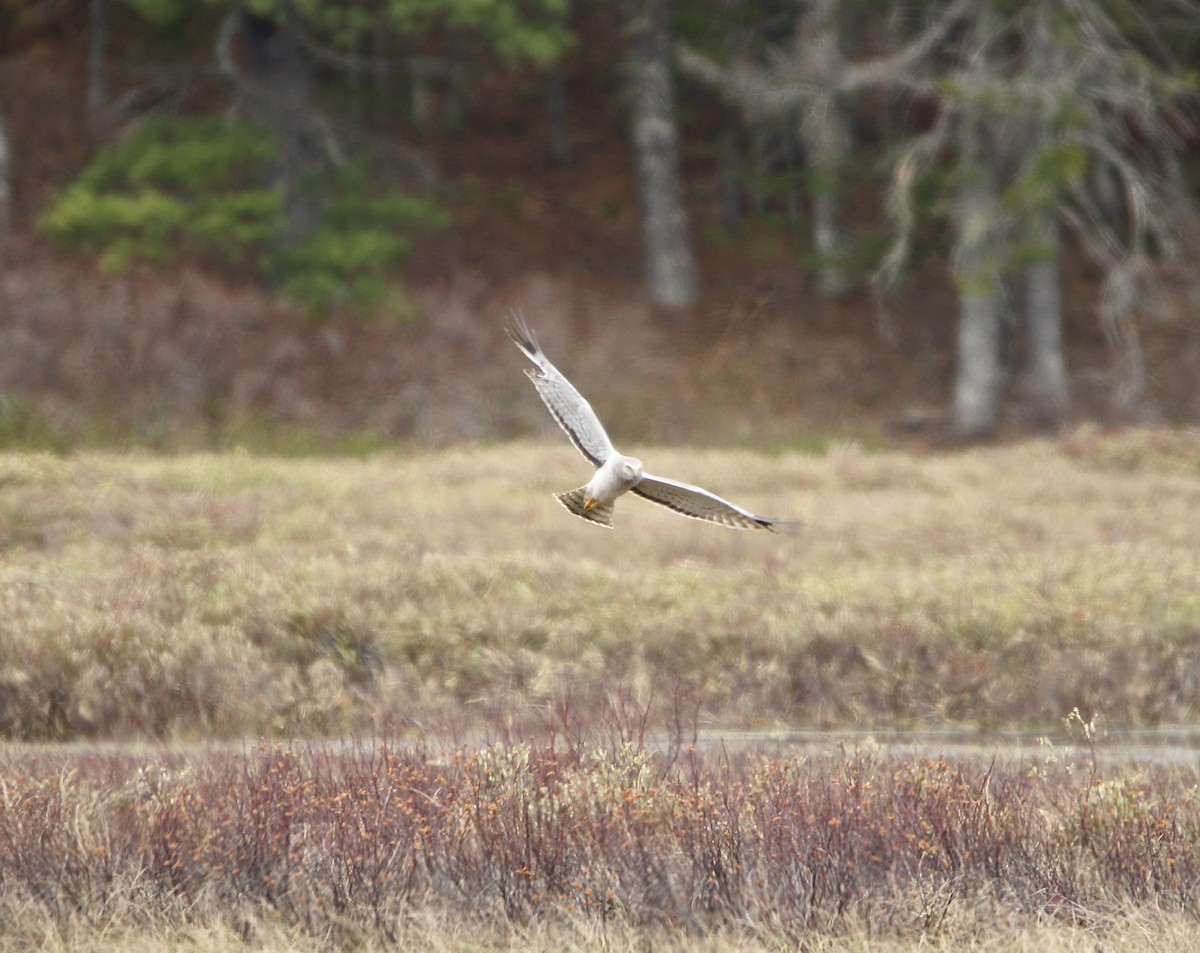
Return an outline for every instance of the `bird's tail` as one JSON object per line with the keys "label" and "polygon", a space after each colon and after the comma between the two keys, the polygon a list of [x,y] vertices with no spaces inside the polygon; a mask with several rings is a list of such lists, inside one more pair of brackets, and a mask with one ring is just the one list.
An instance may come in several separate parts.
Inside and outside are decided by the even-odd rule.
{"label": "bird's tail", "polygon": [[584,505],[587,499],[586,486],[565,493],[555,494],[559,502],[572,513],[595,524],[611,528],[612,524],[613,504],[609,503],[596,505],[587,510]]}

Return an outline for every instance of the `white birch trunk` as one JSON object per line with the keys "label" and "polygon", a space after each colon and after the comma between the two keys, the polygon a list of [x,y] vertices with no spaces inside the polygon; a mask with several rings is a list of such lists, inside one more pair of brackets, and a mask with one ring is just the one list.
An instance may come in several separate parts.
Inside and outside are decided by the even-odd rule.
{"label": "white birch trunk", "polygon": [[962,277],[966,279],[960,289],[960,311],[958,341],[958,365],[954,397],[953,418],[955,429],[964,436],[974,437],[987,435],[997,423],[1000,370],[998,356],[1000,337],[1000,293],[994,284],[972,284],[971,267],[964,267]]}
{"label": "white birch trunk", "polygon": [[1062,298],[1058,226],[1051,211],[1039,211],[1030,227],[1030,239],[1038,259],[1025,268],[1025,317],[1028,335],[1028,353],[1026,375],[1026,391],[1031,413],[1035,420],[1046,426],[1056,425],[1063,420],[1069,397],[1069,387],[1063,351]]}
{"label": "white birch trunk", "polygon": [[957,211],[958,242],[956,249],[955,279],[959,289],[958,363],[953,408],[953,425],[960,434],[970,437],[984,436],[994,428],[997,421],[1001,374],[1000,359],[1001,311],[1002,307],[995,217],[998,199],[991,154],[980,121],[967,118],[962,129],[961,183]]}
{"label": "white birch trunk", "polygon": [[794,56],[799,76],[815,90],[805,105],[800,130],[813,180],[811,199],[814,249],[817,254],[819,291],[827,297],[843,294],[849,287],[843,266],[842,236],[838,224],[837,178],[848,151],[846,127],[838,99],[838,92],[846,65],[841,53],[838,19],[838,0],[817,0],[806,7],[797,24]]}
{"label": "white birch trunk", "polygon": [[812,196],[813,241],[818,260],[818,287],[823,296],[832,297],[844,294],[849,286],[842,262],[844,255],[841,232],[838,226],[838,203],[834,183],[842,157],[833,158],[829,153],[813,148],[813,144],[808,144],[807,149],[817,186]]}
{"label": "white birch trunk", "polygon": [[649,0],[635,8],[630,22],[632,37],[633,135],[641,199],[645,265],[651,299],[660,306],[676,308],[692,305],[697,297],[697,274],[688,232],[679,173],[678,146],[671,73],[668,0]]}

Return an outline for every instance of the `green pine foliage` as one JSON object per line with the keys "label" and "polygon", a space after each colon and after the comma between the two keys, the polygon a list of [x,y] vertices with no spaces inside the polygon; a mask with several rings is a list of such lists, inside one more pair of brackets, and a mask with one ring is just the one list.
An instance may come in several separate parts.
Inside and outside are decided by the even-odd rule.
{"label": "green pine foliage", "polygon": [[145,123],[121,143],[101,151],[82,175],[56,197],[41,222],[44,231],[63,245],[99,255],[103,267],[110,272],[121,271],[136,261],[163,262],[186,253],[230,264],[244,260],[248,252],[256,252],[278,235],[282,224],[282,193],[267,184],[276,146],[270,137],[254,128],[216,118],[185,120],[160,119]]}
{"label": "green pine foliage", "polygon": [[[572,36],[567,26],[568,0],[392,0],[387,7],[393,24],[404,35],[427,35],[446,30],[479,36],[505,64],[526,61],[545,67],[556,61],[572,45]],[[320,0],[309,0],[310,5],[321,6]]]}
{"label": "green pine foliage", "polygon": [[187,255],[237,272],[247,268],[269,279],[317,317],[337,305],[372,311],[383,299],[411,243],[405,232],[445,227],[449,216],[432,202],[393,191],[375,195],[364,169],[357,167],[332,174],[329,180],[311,184],[329,199],[317,226],[298,242],[284,245],[283,190],[272,181],[277,147],[271,135],[248,125],[211,117],[185,120],[161,119],[146,123],[121,143],[101,151],[82,176],[58,195],[41,222],[44,231],[65,246],[99,256],[103,268],[116,273],[138,262],[162,263]]}
{"label": "green pine foliage", "polygon": [[356,163],[333,176],[331,198],[317,227],[299,242],[276,250],[269,258],[268,270],[286,294],[304,303],[316,317],[339,305],[363,311],[372,310],[386,296],[392,267],[404,259],[411,244],[406,232],[439,230],[449,225],[449,215],[433,202],[396,191],[375,195],[362,165]]}

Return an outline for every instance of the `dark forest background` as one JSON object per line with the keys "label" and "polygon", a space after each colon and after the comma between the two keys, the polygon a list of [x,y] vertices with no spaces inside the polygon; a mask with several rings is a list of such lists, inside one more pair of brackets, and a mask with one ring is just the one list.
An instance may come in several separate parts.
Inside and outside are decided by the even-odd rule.
{"label": "dark forest background", "polygon": [[1200,414],[1200,348],[1195,257],[1197,229],[1196,70],[1200,9],[1185,0],[744,0],[352,0],[43,0],[0,0],[0,445],[64,448],[83,444],[365,450],[401,438],[432,446],[462,439],[503,439],[547,426],[501,331],[508,311],[521,309],[547,349],[626,439],[804,447],[847,436],[864,442],[993,438],[1094,423],[1194,424]]}

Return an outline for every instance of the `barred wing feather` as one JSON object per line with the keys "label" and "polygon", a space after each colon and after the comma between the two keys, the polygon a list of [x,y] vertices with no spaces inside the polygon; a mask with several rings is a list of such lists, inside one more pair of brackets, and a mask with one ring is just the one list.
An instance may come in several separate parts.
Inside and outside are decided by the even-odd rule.
{"label": "barred wing feather", "polygon": [[702,488],[688,484],[646,474],[630,491],[635,494],[686,516],[715,523],[734,528],[772,530],[780,521],[759,517]]}
{"label": "barred wing feather", "polygon": [[545,356],[525,322],[519,315],[515,315],[507,333],[538,369],[526,371],[551,414],[566,433],[573,444],[595,467],[600,467],[615,451],[603,426],[588,402],[569,381]]}

